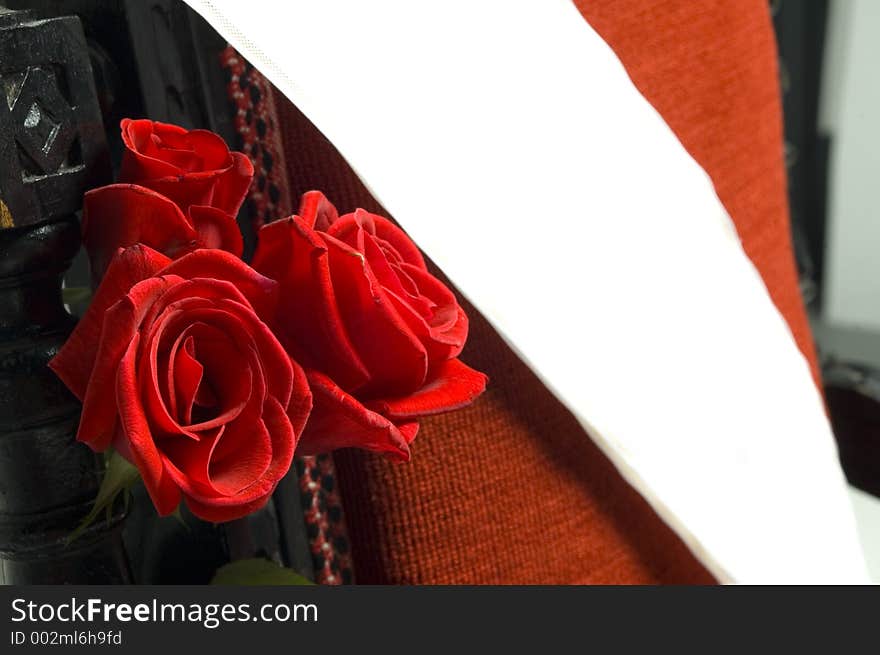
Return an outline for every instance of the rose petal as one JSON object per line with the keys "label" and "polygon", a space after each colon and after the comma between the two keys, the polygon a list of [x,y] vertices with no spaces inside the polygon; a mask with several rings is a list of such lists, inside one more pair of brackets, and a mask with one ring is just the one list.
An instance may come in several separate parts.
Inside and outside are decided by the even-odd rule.
{"label": "rose petal", "polygon": [[[180,309],[187,304],[201,304],[203,299],[191,298],[192,303],[178,302],[170,306],[169,311],[161,315],[144,342],[147,346],[140,354],[138,377],[139,388],[149,422],[156,439],[181,436],[198,440],[200,432],[216,428],[236,418],[243,410],[251,396],[254,368],[260,365],[249,360],[247,348],[248,335],[233,321],[234,333],[230,334],[214,325],[228,318],[225,311],[204,307],[200,311]],[[157,362],[170,356],[167,344],[160,354],[160,346],[165,332],[176,334],[181,328],[180,322],[186,323],[182,335],[194,338],[200,363],[205,367],[204,375],[211,383],[218,399],[218,406],[209,414],[210,418],[201,417],[190,423],[181,424],[179,418],[165,402],[160,390],[161,368]]]}
{"label": "rose petal", "polygon": [[[230,422],[214,433],[198,442],[184,439],[166,440],[162,442],[162,451],[165,455],[169,473],[187,496],[213,500],[218,497],[229,497],[241,494],[254,485],[260,484],[271,464],[273,452],[271,436],[261,418],[262,405],[241,420]],[[257,496],[264,494],[266,489],[260,487]],[[220,448],[221,444],[225,446],[225,451]]]}
{"label": "rose petal", "polygon": [[135,284],[151,276],[171,262],[167,257],[149,248],[136,246],[125,250],[120,250],[113,259],[87,310],[55,357],[49,362],[49,366],[79,400],[83,399],[95,362],[95,358],[104,324],[104,315],[108,308],[126,295]]}
{"label": "rose petal", "polygon": [[424,298],[428,298],[434,306],[428,318],[416,312],[409,300],[393,293],[388,293],[398,311],[413,331],[417,334],[429,353],[430,360],[434,362],[454,358],[460,354],[466,342],[469,326],[468,318],[449,289],[429,273],[404,263],[401,268],[413,278]]}
{"label": "rose petal", "polygon": [[367,407],[393,420],[405,420],[455,410],[470,404],[484,391],[488,380],[487,376],[470,368],[457,359],[452,359],[441,364],[432,372],[430,380],[418,391],[404,397],[371,401],[367,403]]}
{"label": "rose petal", "polygon": [[269,395],[264,406],[262,419],[272,440],[272,462],[260,481],[234,496],[208,498],[186,495],[185,500],[193,514],[204,520],[216,522],[228,521],[245,516],[263,507],[271,496],[279,481],[289,470],[297,443],[297,437],[284,410],[275,398]]}
{"label": "rose petal", "polygon": [[[235,466],[235,460],[252,457],[246,452],[254,447],[250,442],[250,434],[256,430],[265,430],[262,420],[263,412],[266,407],[266,400],[269,396],[265,393],[261,399],[255,394],[251,401],[239,417],[227,424],[227,429],[231,432],[220,441],[211,458],[212,464],[221,467]],[[251,482],[256,482],[268,469],[271,459],[271,437],[266,431],[266,444],[257,444],[258,448],[263,448],[267,453],[264,466],[253,476]],[[247,485],[242,484],[235,493],[239,492]],[[255,376],[258,381],[260,376]]]}
{"label": "rose petal", "polygon": [[192,496],[184,496],[186,504],[193,515],[202,520],[214,523],[223,523],[245,517],[258,511],[266,505],[274,491],[274,486],[272,489],[256,499],[245,502],[234,501],[230,503],[215,502],[218,499],[198,499]]}
{"label": "rose petal", "polygon": [[212,248],[224,250],[240,258],[243,252],[243,240],[241,232],[233,216],[217,208],[199,205],[189,207],[189,218],[198,235],[199,246],[203,248]]}
{"label": "rose petal", "polygon": [[161,273],[168,275],[177,275],[184,278],[215,278],[233,285],[247,300],[259,317],[264,320],[270,320],[274,316],[278,301],[278,282],[262,275],[232,254],[221,250],[199,249],[171,263]]}
{"label": "rose petal", "polygon": [[[200,437],[180,424],[175,413],[171,410],[171,402],[167,403],[160,389],[160,378],[167,378],[168,372],[159,362],[158,350],[161,339],[169,324],[180,318],[182,311],[172,308],[159,314],[158,319],[154,321],[148,320],[143,321],[150,327],[140,339],[143,346],[138,354],[139,358],[137,375],[138,379],[138,390],[153,437],[157,439],[172,436],[183,436],[196,440]],[[165,352],[161,359],[165,360]]]}
{"label": "rose petal", "polygon": [[179,267],[170,268],[170,266],[159,272],[163,277],[172,276],[182,281],[169,290],[160,311],[167,311],[172,305],[182,307],[190,308],[213,307],[219,301],[228,300],[243,306],[249,312],[253,312],[250,302],[234,283],[227,280],[211,277],[193,277],[189,279],[185,279],[171,271],[180,271]]}
{"label": "rose petal", "polygon": [[[257,365],[249,355],[254,354],[247,347],[247,342],[238,342],[238,347],[230,334],[209,323],[197,321],[187,331],[195,340],[198,359],[205,369],[205,377],[210,380],[217,396],[219,404],[216,415],[210,418],[188,426],[192,431],[210,429],[234,420],[241,414],[252,395],[254,374],[261,372],[253,369]],[[199,318],[206,321],[208,312],[202,312]]]}
{"label": "rose petal", "polygon": [[[432,315],[428,321],[430,326],[440,332],[447,332],[456,326],[458,303],[454,294],[446,285],[429,272],[407,263],[402,263],[397,268],[400,274],[404,275],[416,285],[418,295],[432,307]],[[463,337],[466,338],[466,331]]]}
{"label": "rose petal", "polygon": [[173,176],[180,173],[181,169],[173,163],[165,161],[159,158],[158,149],[153,141],[154,129],[160,129],[165,133],[167,138],[175,132],[185,136],[186,130],[180,126],[159,123],[146,119],[139,119],[135,120],[126,118],[120,122],[122,139],[125,146],[119,178],[121,182],[138,182],[168,176]]}
{"label": "rose petal", "polygon": [[[420,388],[424,382],[428,367],[427,352],[399,314],[360,253],[330,236],[326,236],[332,282],[340,315],[357,353],[369,371],[371,380],[358,395],[379,391],[385,394],[405,394]],[[322,362],[320,369],[326,370]]]}
{"label": "rose petal", "polygon": [[139,184],[152,190],[173,202],[184,214],[188,214],[189,210],[192,206],[212,206],[218,178],[218,173],[214,171],[209,171],[152,179],[140,180]]}
{"label": "rose petal", "polygon": [[[360,234],[363,238],[357,249],[365,255],[370,268],[383,288],[390,293],[404,300],[407,305],[418,315],[425,318],[430,317],[436,303],[421,294],[417,285],[402,267],[407,265],[402,263],[392,266],[374,237],[361,230]],[[454,305],[456,300],[450,295],[444,300]]]}
{"label": "rose petal", "polygon": [[338,218],[338,213],[336,208],[326,197],[321,191],[309,191],[302,196],[298,215],[301,217],[310,228],[321,231],[326,231]]}
{"label": "rose petal", "polygon": [[247,196],[254,174],[253,164],[247,156],[239,152],[230,152],[231,164],[219,176],[215,185],[214,196],[211,204],[231,216],[236,217],[242,204]]}
{"label": "rose petal", "polygon": [[78,440],[87,444],[96,451],[102,451],[109,447],[114,434],[118,410],[107,398],[112,398],[119,363],[132,342],[138,339],[138,328],[147,309],[175,282],[171,279],[149,278],[134,286],[127,295],[107,310],[103,320],[103,327],[91,374],[83,399],[83,408],[77,435]]}
{"label": "rose petal", "polygon": [[264,422],[258,417],[254,420],[239,419],[228,424],[226,429],[218,444],[223,449],[215,449],[209,465],[209,474],[211,485],[222,496],[232,496],[241,494],[264,477],[271,464],[273,454],[271,436]]}
{"label": "rose petal", "polygon": [[163,462],[164,469],[183,494],[200,494],[210,498],[217,494],[210,483],[208,468],[212,452],[227,427],[223,425],[207,432],[198,441],[181,438],[163,439],[156,444]]}
{"label": "rose petal", "polygon": [[362,209],[358,209],[353,213],[344,215],[334,222],[327,231],[330,235],[353,246],[356,232],[360,229],[364,229],[390,244],[405,261],[422,269],[426,269],[424,258],[416,245],[403,231],[387,218],[367,212]]}
{"label": "rose petal", "polygon": [[115,395],[122,426],[122,435],[116,438],[124,442],[124,452],[131,456],[133,464],[138,468],[147,490],[160,516],[170,515],[179,504],[181,497],[179,488],[170,477],[165,469],[163,459],[155,445],[137,394],[135,355],[138,344],[137,334],[129,345],[119,365]]}
{"label": "rose petal", "polygon": [[171,350],[172,363],[168,369],[168,378],[170,413],[186,426],[192,423],[192,409],[202,384],[205,369],[195,356],[194,340],[191,334],[181,333]]}
{"label": "rose petal", "polygon": [[271,329],[250,311],[241,311],[232,301],[224,300],[219,302],[219,308],[235,314],[237,318],[246,328],[248,334],[259,351],[259,361],[273,396],[285,407],[290,403],[294,387],[294,377],[296,370],[296,365],[278,341]]}
{"label": "rose petal", "polygon": [[[192,433],[213,429],[234,419],[242,412],[251,397],[254,371],[260,365],[254,361],[248,348],[248,335],[235,323],[238,328],[237,333],[231,334],[215,325],[219,318],[226,318],[225,313],[216,308],[198,311],[177,311],[165,318],[148,338],[149,351],[144,351],[139,372],[140,389],[150,423],[156,432],[156,438],[170,435],[193,436]],[[176,319],[187,322],[183,335],[194,338],[198,360],[205,370],[204,377],[210,381],[218,400],[218,405],[210,418],[197,419],[194,423],[181,425],[165,404],[159,390],[159,372],[155,363],[163,330],[175,334],[181,326],[173,324]]]}
{"label": "rose petal", "polygon": [[257,270],[279,281],[282,291],[278,314],[278,325],[287,338],[285,344],[298,362],[324,370],[345,389],[354,390],[365,385],[369,379],[369,373],[355,349],[345,327],[338,307],[330,273],[327,249],[321,237],[300,218],[294,217],[271,223],[261,228],[253,265]]}
{"label": "rose petal", "polygon": [[422,316],[418,315],[408,303],[392,293],[387,294],[401,317],[405,320],[412,331],[418,337],[428,353],[429,362],[440,362],[459,356],[464,346],[468,330],[468,320],[466,315],[460,307],[456,306],[446,309],[458,317],[452,328],[445,331],[430,326]]}
{"label": "rose petal", "polygon": [[182,173],[195,170],[202,170],[202,158],[188,144],[185,137],[180,141],[172,141],[168,139],[163,139],[154,132],[150,137],[148,150],[139,154],[145,154],[158,160],[172,165]]}
{"label": "rose petal", "polygon": [[173,258],[196,246],[198,234],[178,207],[167,198],[143,186],[127,184],[114,184],[89,191],[84,195],[82,231],[83,244],[89,254],[93,283],[100,281],[109,262],[118,249],[140,244],[152,248]]}
{"label": "rose petal", "polygon": [[197,154],[199,159],[199,166],[198,171],[186,171],[190,172],[213,171],[222,171],[230,165],[230,152],[225,140],[213,131],[202,129],[196,129],[185,132],[185,136],[179,140],[173,141],[165,136],[164,129],[156,131],[161,140],[171,146],[189,150]]}
{"label": "rose petal", "polygon": [[329,235],[347,244],[358,251],[362,237],[358,234],[363,231],[372,231],[374,227],[369,213],[357,214],[353,212],[338,217],[325,231]]}
{"label": "rose petal", "polygon": [[296,361],[289,359],[293,373],[293,383],[291,397],[286,410],[295,434],[301,435],[307,422],[313,406],[313,399],[306,374]]}
{"label": "rose petal", "polygon": [[313,395],[313,409],[300,441],[297,453],[301,455],[319,454],[340,448],[355,447],[385,454],[394,459],[408,461],[410,457],[409,444],[415,437],[418,427],[416,421],[407,421],[396,424],[384,417],[368,409],[351,395],[346,393],[327,376],[317,371],[306,371]]}
{"label": "rose petal", "polygon": [[375,236],[389,243],[403,258],[407,263],[425,270],[427,268],[422,254],[416,245],[403,230],[388,219],[379,215],[373,215],[372,217],[375,228]]}
{"label": "rose petal", "polygon": [[239,303],[234,298],[212,297],[212,293],[225,289],[230,295],[239,293],[227,281],[209,280],[197,278],[174,287],[163,301],[170,300],[166,310],[179,312],[183,325],[167,327],[169,331],[188,329],[191,324],[200,321],[207,323],[224,332],[242,348],[252,344],[258,351],[257,363],[274,395],[284,407],[290,400],[294,385],[292,361],[269,327],[259,319],[242,297]]}

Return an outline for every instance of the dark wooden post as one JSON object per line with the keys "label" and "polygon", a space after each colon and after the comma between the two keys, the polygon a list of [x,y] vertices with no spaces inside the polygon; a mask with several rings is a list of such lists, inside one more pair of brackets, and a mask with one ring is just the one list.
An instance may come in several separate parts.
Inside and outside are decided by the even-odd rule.
{"label": "dark wooden post", "polygon": [[[186,126],[212,129],[234,146],[236,136],[220,56],[227,43],[198,16],[178,0],[4,0],[8,6],[29,11],[31,16],[47,19],[74,14],[83,22],[112,160],[118,166],[123,151],[117,123],[122,117],[145,117]],[[312,556],[300,501],[297,472],[293,470],[280,484],[274,501],[253,515],[232,524],[213,525],[193,518],[183,509],[184,526],[177,521],[158,518],[142,486],[136,485],[123,536],[136,583],[208,583],[216,568],[230,560],[263,555],[281,562],[312,578]],[[254,237],[246,203],[239,217],[249,253],[253,249]],[[0,54],[0,77],[4,72],[14,60]],[[0,496],[5,486],[13,486],[13,481],[0,480]],[[0,435],[6,411],[0,407]],[[0,149],[0,167],[5,160]],[[0,523],[4,510],[0,501]],[[5,185],[0,181],[0,197]],[[0,551],[4,538],[0,533]]]}
{"label": "dark wooden post", "polygon": [[84,37],[77,17],[33,20],[28,13],[0,9],[0,582],[7,584],[82,583],[115,583],[129,580],[121,543],[119,515],[97,522],[69,547],[65,540],[89,510],[101,481],[102,459],[74,440],[80,405],[46,366],[68,335],[75,321],[62,306],[61,281],[79,247],[79,228],[76,217],[86,188],[109,181],[106,144]]}

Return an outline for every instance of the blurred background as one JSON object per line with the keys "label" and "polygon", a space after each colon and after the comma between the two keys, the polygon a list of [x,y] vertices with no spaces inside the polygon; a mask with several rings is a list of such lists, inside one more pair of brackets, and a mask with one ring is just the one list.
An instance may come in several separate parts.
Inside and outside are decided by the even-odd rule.
{"label": "blurred background", "polygon": [[880,359],[880,217],[877,204],[880,193],[880,90],[876,77],[876,66],[880,58],[880,3],[875,0],[773,0],[771,6],[780,54],[780,81],[784,103],[786,152],[793,237],[803,297],[807,306],[822,364],[826,397],[844,468],[853,489],[853,500],[873,580],[880,581]]}
{"label": "blurred background", "polygon": [[880,241],[880,223],[876,211],[880,180],[880,87],[876,83],[876,64],[880,59],[880,4],[873,0],[777,0],[771,3],[780,51],[780,80],[783,93],[789,190],[795,244],[803,291],[821,352],[880,366],[880,258],[875,250]]}

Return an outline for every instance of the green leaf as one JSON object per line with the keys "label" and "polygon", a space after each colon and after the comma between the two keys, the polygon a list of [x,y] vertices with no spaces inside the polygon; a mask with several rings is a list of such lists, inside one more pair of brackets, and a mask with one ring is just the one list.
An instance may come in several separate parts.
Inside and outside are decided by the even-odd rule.
{"label": "green leaf", "polygon": [[283,567],[269,560],[260,558],[233,561],[217,570],[210,584],[217,585],[235,585],[239,586],[254,585],[274,585],[281,586],[304,585],[313,585],[314,583],[291,569]]}
{"label": "green leaf", "polygon": [[118,494],[125,492],[139,479],[139,471],[116,451],[105,453],[106,468],[104,477],[93,506],[89,513],[67,539],[67,544],[73,543],[98,517],[102,511],[106,512],[106,516],[108,520],[112,517],[112,507]]}
{"label": "green leaf", "polygon": [[92,293],[90,287],[65,287],[62,291],[63,304],[73,305],[88,301],[91,297]]}

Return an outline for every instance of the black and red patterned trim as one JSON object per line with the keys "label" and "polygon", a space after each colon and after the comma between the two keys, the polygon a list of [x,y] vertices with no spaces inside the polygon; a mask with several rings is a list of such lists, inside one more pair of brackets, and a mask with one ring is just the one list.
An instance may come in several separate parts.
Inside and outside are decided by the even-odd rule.
{"label": "black and red patterned trim", "polygon": [[278,132],[278,122],[270,82],[229,45],[222,53],[222,64],[228,73],[227,94],[233,106],[235,131],[238,138],[237,149],[246,154],[254,164],[255,174],[247,201],[252,219],[252,226],[255,233],[263,224],[293,214],[283,150]]}

